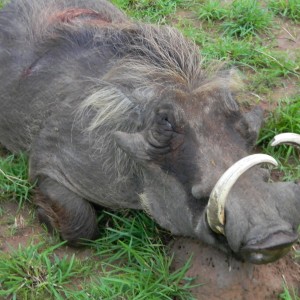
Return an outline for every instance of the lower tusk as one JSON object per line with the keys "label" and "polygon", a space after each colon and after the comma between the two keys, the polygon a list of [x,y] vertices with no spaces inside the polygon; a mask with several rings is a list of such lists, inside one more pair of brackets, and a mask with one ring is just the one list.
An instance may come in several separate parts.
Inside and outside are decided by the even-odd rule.
{"label": "lower tusk", "polygon": [[230,167],[221,177],[216,184],[211,193],[207,206],[207,220],[209,225],[211,229],[217,233],[225,235],[225,203],[229,193],[231,189],[236,182],[242,174],[252,167],[256,165],[264,163],[268,163],[276,166],[278,165],[275,159],[269,155],[263,154],[254,154],[241,159]]}

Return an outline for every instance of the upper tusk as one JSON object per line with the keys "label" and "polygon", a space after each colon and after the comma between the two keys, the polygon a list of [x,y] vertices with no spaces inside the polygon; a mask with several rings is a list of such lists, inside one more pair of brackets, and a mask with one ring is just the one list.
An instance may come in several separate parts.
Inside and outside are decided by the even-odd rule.
{"label": "upper tusk", "polygon": [[273,140],[271,142],[271,146],[276,146],[280,144],[287,143],[293,144],[300,145],[300,136],[299,134],[291,133],[283,133],[275,136]]}
{"label": "upper tusk", "polygon": [[236,182],[242,174],[252,167],[256,165],[264,163],[268,163],[276,166],[278,165],[277,161],[272,157],[268,155],[264,154],[254,154],[241,159],[238,161],[229,168],[220,178],[214,187],[210,195],[207,207],[207,218],[210,228],[217,233],[225,234],[224,225],[225,227],[225,203],[228,195],[231,189]]}

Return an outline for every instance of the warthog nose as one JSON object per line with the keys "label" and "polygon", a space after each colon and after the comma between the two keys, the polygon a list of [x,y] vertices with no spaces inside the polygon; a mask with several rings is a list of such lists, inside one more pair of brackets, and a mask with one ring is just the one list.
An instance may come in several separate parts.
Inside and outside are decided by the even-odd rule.
{"label": "warthog nose", "polygon": [[286,254],[290,249],[292,245],[296,242],[298,238],[298,234],[296,233],[282,231],[278,231],[269,235],[268,237],[262,240],[254,242],[253,240],[248,242],[241,250],[240,253],[245,260],[255,264],[262,264],[272,262],[280,258]]}

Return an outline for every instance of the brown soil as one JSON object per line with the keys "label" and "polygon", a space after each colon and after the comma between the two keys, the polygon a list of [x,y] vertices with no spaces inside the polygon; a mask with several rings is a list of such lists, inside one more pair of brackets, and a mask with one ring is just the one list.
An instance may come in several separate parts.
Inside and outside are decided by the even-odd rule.
{"label": "brown soil", "polygon": [[280,25],[280,28],[276,35],[276,46],[277,46],[279,50],[288,50],[289,55],[295,51],[298,52],[300,47],[300,26],[291,22],[287,21],[283,21]]}
{"label": "brown soil", "polygon": [[195,278],[194,284],[201,284],[197,287],[193,288],[193,294],[197,300],[205,299],[214,300],[247,300],[278,299],[278,295],[283,292],[283,282],[285,279],[288,284],[289,288],[294,288],[300,292],[300,261],[298,265],[290,254],[281,259],[277,262],[265,265],[256,265],[240,262],[211,247],[196,241],[186,238],[177,238],[170,246],[170,252],[174,254],[174,258],[173,268],[176,269],[181,266],[192,256],[191,267],[186,275]]}
{"label": "brown soil", "polygon": [[[59,242],[59,240],[43,228],[35,216],[34,207],[26,205],[18,212],[18,204],[15,202],[8,202],[0,203],[0,207],[4,214],[0,218],[0,251],[10,253],[12,248],[17,249],[19,245],[26,246],[33,242],[37,243],[44,240],[49,242],[53,241],[55,243]],[[67,255],[71,257],[74,253],[77,259],[84,260],[88,258],[92,255],[92,250],[89,248],[73,248],[66,246],[58,248],[54,253],[60,257]]]}

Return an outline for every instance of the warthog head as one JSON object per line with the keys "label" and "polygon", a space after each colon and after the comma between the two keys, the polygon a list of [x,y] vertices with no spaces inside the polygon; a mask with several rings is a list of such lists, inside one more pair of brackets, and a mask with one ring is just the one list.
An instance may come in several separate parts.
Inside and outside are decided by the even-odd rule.
{"label": "warthog head", "polygon": [[[221,112],[210,103],[206,106],[201,98],[202,109],[197,108],[195,117],[191,111],[187,121],[175,115],[173,110],[168,106],[156,113],[155,121],[145,131],[132,134],[116,133],[117,143],[144,166],[145,180],[145,189],[141,197],[144,209],[164,227],[175,233],[195,236],[226,251],[233,251],[238,258],[258,264],[271,262],[286,254],[298,237],[297,230],[300,220],[300,186],[294,183],[271,183],[269,177],[269,171],[258,166],[262,164],[278,165],[274,158],[261,154],[246,156],[256,138],[261,118],[260,109],[254,109],[251,113],[231,115]],[[300,143],[298,135],[277,136],[273,145],[285,142]],[[204,211],[204,215],[199,212]]]}

